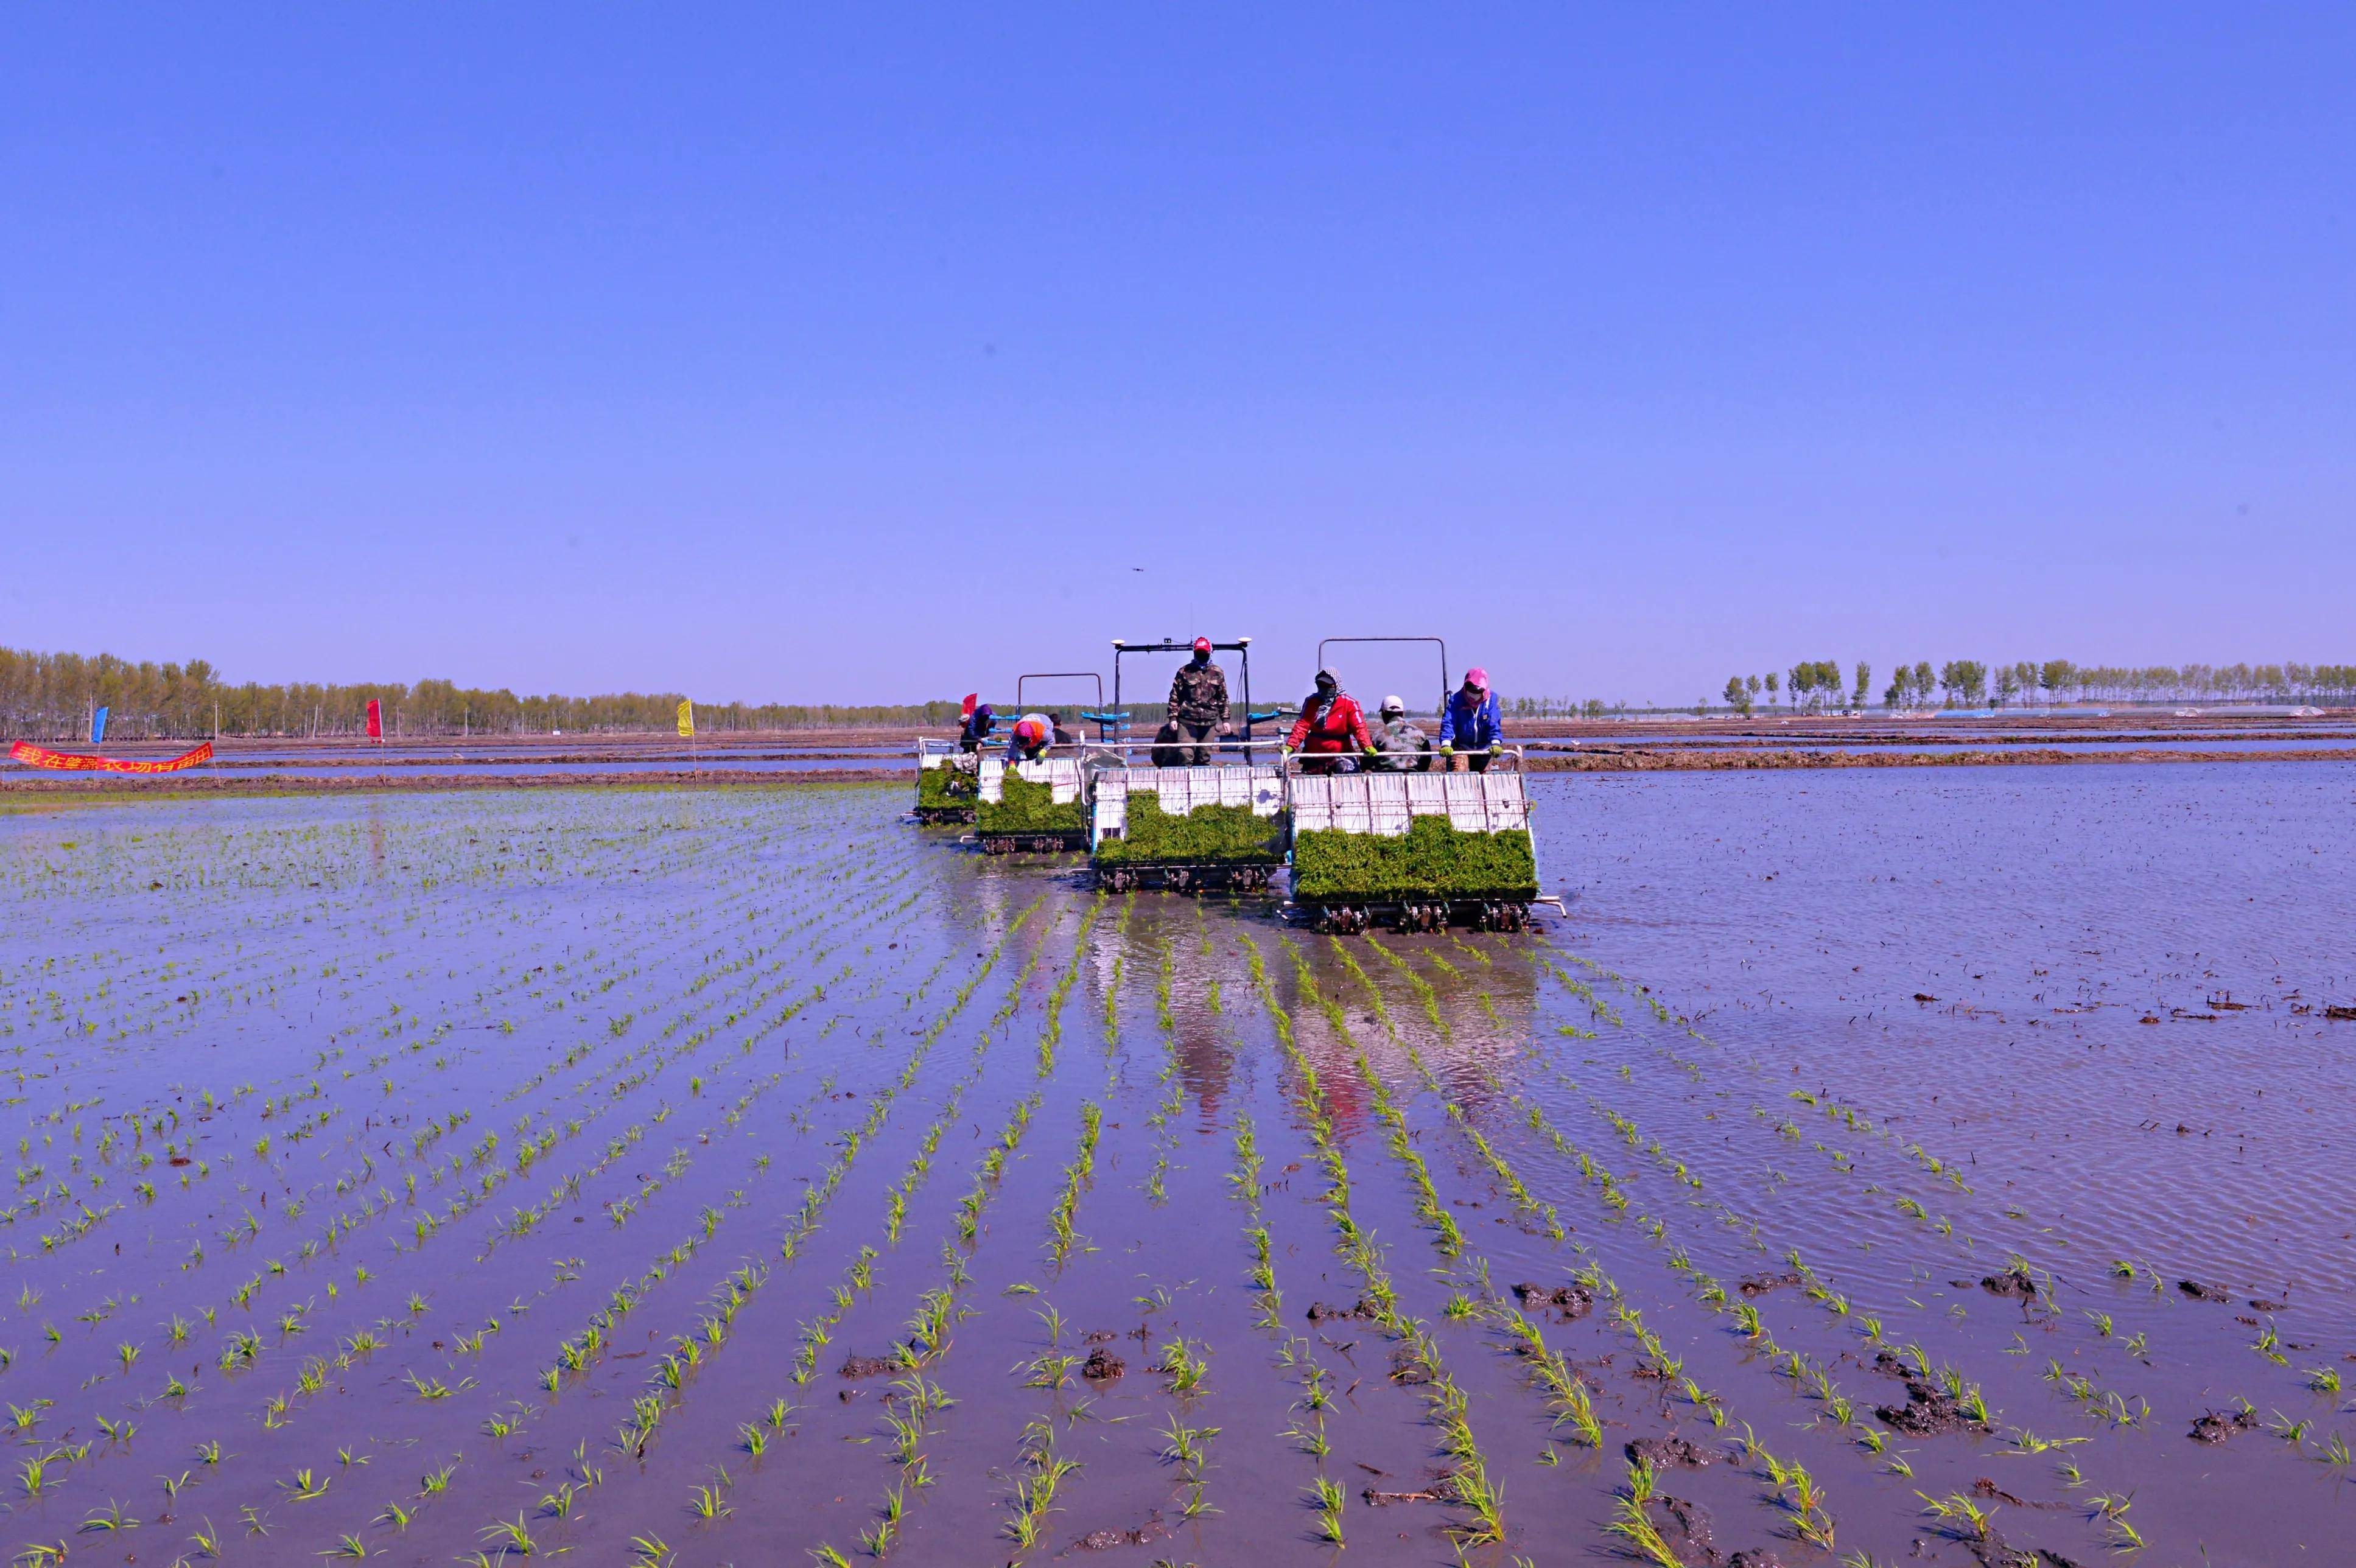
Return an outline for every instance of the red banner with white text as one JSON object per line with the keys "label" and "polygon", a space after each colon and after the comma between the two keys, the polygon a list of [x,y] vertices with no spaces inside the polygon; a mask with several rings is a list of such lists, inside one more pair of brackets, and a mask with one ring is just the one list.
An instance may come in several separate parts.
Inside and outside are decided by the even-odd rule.
{"label": "red banner with white text", "polygon": [[201,765],[212,760],[213,747],[209,741],[177,757],[155,761],[128,760],[56,752],[20,740],[10,746],[10,759],[27,766],[58,771],[83,771],[136,774],[166,774]]}

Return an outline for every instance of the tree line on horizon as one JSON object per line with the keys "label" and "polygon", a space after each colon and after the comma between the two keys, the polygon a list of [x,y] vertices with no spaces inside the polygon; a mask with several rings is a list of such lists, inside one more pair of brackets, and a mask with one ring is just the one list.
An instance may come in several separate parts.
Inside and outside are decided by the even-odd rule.
{"label": "tree line on horizon", "polygon": [[[10,739],[70,741],[86,737],[93,707],[111,708],[109,735],[132,739],[358,734],[363,731],[366,702],[379,700],[387,735],[642,733],[671,731],[681,693],[618,693],[584,697],[519,695],[505,688],[462,688],[445,678],[404,683],[229,683],[201,658],[179,664],[0,648],[0,733]],[[1969,659],[1901,666],[1879,695],[1885,708],[2009,706],[2029,701],[2356,702],[2356,665],[2250,664],[2134,667],[2085,666],[2059,659],[1991,666]],[[894,725],[940,729],[958,721],[958,702],[937,699],[905,704],[695,703],[699,732],[714,733]],[[1723,707],[1746,715],[1766,706],[1801,712],[1869,706],[1873,675],[1869,664],[1822,660],[1728,679]],[[1508,716],[1600,719],[1633,706],[1593,699],[1513,696],[1503,701]]]}
{"label": "tree line on horizon", "polygon": [[[2356,699],[2356,666],[2299,663],[2161,666],[2082,666],[2064,658],[1994,665],[1960,658],[1934,667],[1928,660],[1900,666],[1879,694],[1882,707],[1897,709],[1939,706],[1965,709],[2076,701],[2152,702],[2349,702]],[[1855,663],[1853,679],[1847,679],[1837,660],[1800,661],[1785,671],[1730,676],[1721,695],[1725,707],[1747,715],[1764,706],[1812,711],[1869,706],[1873,673],[1868,661]]]}
{"label": "tree line on horizon", "polygon": [[[519,695],[507,689],[465,688],[444,678],[406,683],[229,683],[206,660],[167,663],[0,648],[0,729],[11,739],[70,741],[87,738],[92,707],[111,708],[108,735],[127,739],[190,739],[215,735],[256,736],[351,735],[364,732],[366,702],[379,700],[386,735],[648,732],[672,731],[681,693],[622,693],[584,697]],[[695,703],[698,732],[798,730],[875,725],[944,726],[958,721],[956,700],[884,705]]]}

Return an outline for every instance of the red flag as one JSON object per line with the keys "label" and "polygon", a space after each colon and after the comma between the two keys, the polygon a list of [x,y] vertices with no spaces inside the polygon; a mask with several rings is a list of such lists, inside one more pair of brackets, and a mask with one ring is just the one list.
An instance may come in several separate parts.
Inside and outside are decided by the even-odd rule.
{"label": "red flag", "polygon": [[960,715],[961,720],[970,720],[978,706],[978,693],[969,693],[963,699]]}
{"label": "red flag", "polygon": [[382,732],[380,701],[371,698],[366,704],[366,731],[369,738],[381,743]]}

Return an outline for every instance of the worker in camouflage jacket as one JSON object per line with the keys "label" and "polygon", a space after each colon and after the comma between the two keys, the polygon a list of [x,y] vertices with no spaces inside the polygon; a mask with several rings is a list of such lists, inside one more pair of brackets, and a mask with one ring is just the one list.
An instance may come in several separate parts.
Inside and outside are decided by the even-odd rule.
{"label": "worker in camouflage jacket", "polygon": [[1207,637],[1196,637],[1192,645],[1192,659],[1175,673],[1168,702],[1169,719],[1178,726],[1183,745],[1179,749],[1186,765],[1209,765],[1213,760],[1212,737],[1229,732],[1229,700],[1225,673],[1211,658],[1212,645]]}

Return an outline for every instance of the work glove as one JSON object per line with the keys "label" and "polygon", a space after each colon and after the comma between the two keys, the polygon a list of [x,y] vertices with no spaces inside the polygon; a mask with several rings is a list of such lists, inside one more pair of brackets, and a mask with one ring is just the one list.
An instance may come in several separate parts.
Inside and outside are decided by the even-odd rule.
{"label": "work glove", "polygon": [[1494,742],[1486,749],[1489,754],[1494,757],[1502,753],[1503,748],[1501,743]]}
{"label": "work glove", "polygon": [[1380,753],[1376,747],[1369,745],[1364,749],[1364,755],[1370,759],[1378,757]]}
{"label": "work glove", "polygon": [[1454,749],[1452,743],[1442,743],[1438,749],[1440,754],[1445,756],[1453,754]]}

